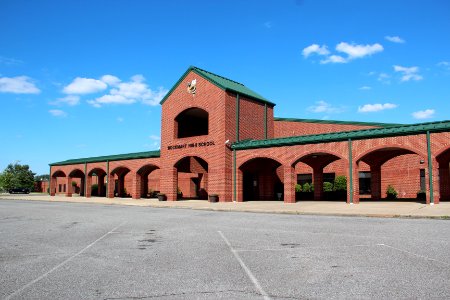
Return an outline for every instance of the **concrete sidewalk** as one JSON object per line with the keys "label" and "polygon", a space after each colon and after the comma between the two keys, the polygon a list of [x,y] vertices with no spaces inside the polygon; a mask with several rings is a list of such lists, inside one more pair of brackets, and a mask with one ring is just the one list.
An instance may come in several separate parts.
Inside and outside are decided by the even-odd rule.
{"label": "concrete sidewalk", "polygon": [[360,204],[350,205],[344,202],[324,201],[301,201],[294,204],[288,204],[278,201],[260,201],[240,202],[210,203],[205,200],[160,201],[156,199],[146,199],[114,198],[112,199],[100,197],[85,198],[75,195],[72,197],[56,196],[52,197],[46,194],[40,194],[34,193],[29,195],[20,195],[0,194],[0,199],[5,200],[20,200],[81,203],[92,203],[108,205],[122,205],[194,209],[202,210],[225,211],[255,212],[270,213],[296,214],[319,215],[348,216],[385,217],[439,218],[450,219],[450,202],[444,202],[437,205],[426,205],[421,203],[409,202],[361,202]]}

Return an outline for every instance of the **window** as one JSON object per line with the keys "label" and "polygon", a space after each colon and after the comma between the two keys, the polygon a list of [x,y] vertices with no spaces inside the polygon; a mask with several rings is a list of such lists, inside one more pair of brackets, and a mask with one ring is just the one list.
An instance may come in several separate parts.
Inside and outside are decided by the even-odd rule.
{"label": "window", "polygon": [[175,119],[176,137],[179,138],[191,137],[195,136],[208,135],[209,127],[208,112],[202,109],[198,108],[189,108],[180,113]]}
{"label": "window", "polygon": [[335,175],[335,173],[324,173],[323,176],[323,182],[327,182],[334,183]]}
{"label": "window", "polygon": [[298,174],[297,177],[297,183],[303,186],[305,183],[312,184],[312,175],[311,173],[307,173],[305,174]]}
{"label": "window", "polygon": [[420,169],[420,189],[421,191],[425,191],[426,189],[425,171],[425,170],[426,169]]}
{"label": "window", "polygon": [[58,187],[58,192],[62,192],[62,184],[59,184]]}
{"label": "window", "polygon": [[370,195],[371,193],[371,175],[370,171],[363,171],[359,172],[359,194],[362,195]]}

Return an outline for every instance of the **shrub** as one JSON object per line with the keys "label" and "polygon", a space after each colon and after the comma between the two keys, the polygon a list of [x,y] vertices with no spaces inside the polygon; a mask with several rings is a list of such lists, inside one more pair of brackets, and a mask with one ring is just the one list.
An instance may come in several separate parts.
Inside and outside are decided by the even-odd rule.
{"label": "shrub", "polygon": [[387,198],[388,199],[396,199],[398,195],[398,193],[392,185],[388,185],[386,192]]}
{"label": "shrub", "polygon": [[304,192],[311,192],[311,185],[307,182],[303,185],[302,190]]}
{"label": "shrub", "polygon": [[332,192],[333,190],[333,184],[330,182],[324,182],[323,185],[323,191],[326,192]]}
{"label": "shrub", "polygon": [[76,185],[78,184],[74,181],[72,181],[71,185],[74,187],[78,186]]}
{"label": "shrub", "polygon": [[346,176],[342,175],[335,177],[333,188],[333,191],[346,191],[347,189],[347,180]]}
{"label": "shrub", "polygon": [[297,193],[302,191],[302,186],[300,184],[296,184],[295,187],[295,192],[297,192]]}

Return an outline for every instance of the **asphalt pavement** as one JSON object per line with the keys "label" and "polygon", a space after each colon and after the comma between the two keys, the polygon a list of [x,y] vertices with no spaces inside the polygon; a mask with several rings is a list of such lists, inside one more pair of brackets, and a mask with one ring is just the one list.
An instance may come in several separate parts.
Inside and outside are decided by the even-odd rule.
{"label": "asphalt pavement", "polygon": [[198,210],[77,203],[0,200],[0,298],[5,299],[297,299],[347,299],[400,298],[445,299],[450,297],[450,220],[343,217],[208,211]]}

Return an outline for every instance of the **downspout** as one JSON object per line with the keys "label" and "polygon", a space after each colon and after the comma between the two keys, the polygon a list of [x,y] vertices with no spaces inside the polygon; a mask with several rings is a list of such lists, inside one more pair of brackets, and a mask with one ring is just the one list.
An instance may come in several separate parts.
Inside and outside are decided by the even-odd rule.
{"label": "downspout", "polygon": [[239,138],[240,124],[239,120],[240,116],[240,100],[238,92],[236,95],[236,142],[239,142],[240,136]]}
{"label": "downspout", "polygon": [[84,172],[85,176],[84,181],[84,197],[86,197],[87,187],[87,172],[86,174],[87,168],[87,164],[85,161],[84,166]]}
{"label": "downspout", "polygon": [[51,194],[51,180],[52,176],[51,171],[51,165],[49,165],[49,170],[50,168],[49,172],[49,176],[48,187],[48,192],[50,196]]}
{"label": "downspout", "polygon": [[264,112],[264,138],[267,139],[267,103],[265,103]]}
{"label": "downspout", "polygon": [[353,204],[353,174],[352,155],[352,141],[349,137],[348,141],[349,161],[349,174],[350,192],[350,199],[349,203],[352,204]]}
{"label": "downspout", "polygon": [[432,165],[431,146],[430,131],[427,131],[426,135],[427,141],[427,152],[429,177],[430,197],[430,205],[434,205],[434,194],[433,190],[434,190],[433,186],[433,182]]}
{"label": "downspout", "polygon": [[107,172],[106,177],[106,198],[108,198],[109,190],[109,160],[106,161],[107,164],[106,169],[106,174]]}
{"label": "downspout", "polygon": [[237,183],[236,177],[237,173],[236,162],[236,151],[237,150],[233,149],[233,171],[234,175],[233,180],[233,198],[234,202],[237,202],[237,196],[236,181]]}

